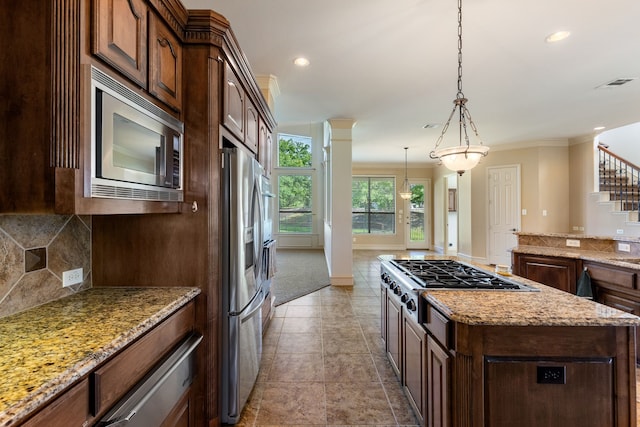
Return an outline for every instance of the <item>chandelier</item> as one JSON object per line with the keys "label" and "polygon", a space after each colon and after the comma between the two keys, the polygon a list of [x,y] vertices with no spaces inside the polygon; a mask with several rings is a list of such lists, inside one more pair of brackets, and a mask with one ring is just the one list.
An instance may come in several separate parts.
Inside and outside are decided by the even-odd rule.
{"label": "chandelier", "polygon": [[[435,159],[439,159],[445,167],[456,172],[460,175],[476,166],[482,157],[488,155],[489,147],[483,145],[478,133],[477,129],[466,106],[468,100],[464,95],[462,91],[462,0],[458,0],[458,66],[457,93],[453,109],[444,126],[442,132],[438,138],[434,148],[430,153],[430,158]],[[459,145],[445,148],[439,148],[447,131],[451,121],[456,111],[458,111],[459,121]],[[470,127],[479,141],[479,145],[470,145],[467,127]]]}
{"label": "chandelier", "polygon": [[405,177],[400,195],[401,198],[406,200],[411,198],[412,194],[409,181],[408,179],[407,168],[407,153],[408,147],[404,147],[405,153]]}

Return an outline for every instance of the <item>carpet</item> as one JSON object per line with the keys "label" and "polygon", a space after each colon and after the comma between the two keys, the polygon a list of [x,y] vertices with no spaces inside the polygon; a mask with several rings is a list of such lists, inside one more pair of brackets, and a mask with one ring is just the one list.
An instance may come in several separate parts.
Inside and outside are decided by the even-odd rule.
{"label": "carpet", "polygon": [[330,285],[330,279],[328,274],[328,270],[323,250],[301,249],[278,249],[276,253],[276,272],[272,280],[271,290],[275,298],[275,306],[280,305]]}

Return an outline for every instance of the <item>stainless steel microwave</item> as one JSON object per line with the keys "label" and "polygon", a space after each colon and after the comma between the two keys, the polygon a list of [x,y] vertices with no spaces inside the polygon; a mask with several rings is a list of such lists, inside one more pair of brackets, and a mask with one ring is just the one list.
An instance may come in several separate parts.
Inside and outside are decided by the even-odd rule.
{"label": "stainless steel microwave", "polygon": [[92,165],[91,188],[91,197],[165,201],[182,201],[183,141],[184,124],[148,100],[101,71],[92,67],[91,72],[91,93],[92,111],[91,124],[92,140],[91,161]]}

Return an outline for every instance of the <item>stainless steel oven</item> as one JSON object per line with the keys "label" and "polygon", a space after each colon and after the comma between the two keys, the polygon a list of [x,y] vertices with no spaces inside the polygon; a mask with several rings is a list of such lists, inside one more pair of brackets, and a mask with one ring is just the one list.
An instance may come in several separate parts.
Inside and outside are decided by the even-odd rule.
{"label": "stainless steel oven", "polygon": [[91,197],[98,197],[171,201],[182,201],[183,123],[123,84],[97,69],[91,68],[91,108],[92,141],[91,162],[92,166],[91,189]]}

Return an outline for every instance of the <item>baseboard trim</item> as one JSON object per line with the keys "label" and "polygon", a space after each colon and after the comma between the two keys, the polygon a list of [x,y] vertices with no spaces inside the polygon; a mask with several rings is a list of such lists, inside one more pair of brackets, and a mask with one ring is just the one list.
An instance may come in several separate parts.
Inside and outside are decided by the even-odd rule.
{"label": "baseboard trim", "polygon": [[342,286],[344,287],[349,286],[353,286],[354,284],[354,280],[353,276],[333,276],[329,279],[331,279],[331,286]]}

